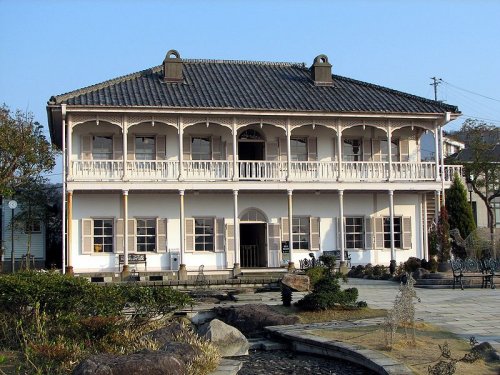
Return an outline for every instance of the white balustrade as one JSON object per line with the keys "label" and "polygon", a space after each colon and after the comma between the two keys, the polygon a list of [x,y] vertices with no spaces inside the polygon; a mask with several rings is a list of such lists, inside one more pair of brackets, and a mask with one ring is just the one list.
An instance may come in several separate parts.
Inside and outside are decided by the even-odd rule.
{"label": "white balustrade", "polygon": [[238,176],[240,180],[259,180],[278,181],[286,179],[287,171],[287,163],[279,161],[238,161],[239,168],[238,166],[239,175]]}
{"label": "white balustrade", "polygon": [[192,161],[183,161],[184,178],[188,180],[204,181],[207,180],[227,180],[232,178],[232,162],[225,160],[192,160]]}
{"label": "white balustrade", "polygon": [[316,162],[296,161],[292,161],[291,164],[291,172],[288,180],[295,181],[334,181],[337,179],[338,163],[336,162]]}
{"label": "white balustrade", "polygon": [[457,174],[461,177],[463,176],[463,167],[460,165],[445,165],[444,171],[445,177],[444,175],[445,182],[452,182],[454,178],[454,175]]}
{"label": "white balustrade", "polygon": [[364,162],[344,161],[341,165],[341,179],[347,181],[368,181],[370,180],[377,181],[388,180],[388,171],[386,162]]}
{"label": "white balustrade", "polygon": [[146,180],[150,179],[155,180],[177,180],[179,174],[178,165],[178,161],[152,160],[135,160],[131,161],[127,161],[127,177],[131,180]]}
{"label": "white balustrade", "polygon": [[72,167],[72,177],[76,179],[95,180],[120,180],[123,174],[123,162],[120,160],[75,160],[71,161]]}
{"label": "white balustrade", "polygon": [[431,180],[435,180],[436,176],[435,171],[435,163],[431,162],[423,162],[419,163],[409,162],[393,162],[391,165],[391,180],[403,180],[416,181]]}

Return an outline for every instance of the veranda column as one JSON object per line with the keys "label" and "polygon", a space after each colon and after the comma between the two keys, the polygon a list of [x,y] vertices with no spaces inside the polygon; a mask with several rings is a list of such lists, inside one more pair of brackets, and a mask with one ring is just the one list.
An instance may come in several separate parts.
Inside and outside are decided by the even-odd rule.
{"label": "veranda column", "polygon": [[123,190],[122,193],[123,215],[124,225],[123,245],[124,247],[124,260],[122,272],[122,277],[126,277],[129,273],[128,256],[129,243],[128,242],[128,217],[129,219],[128,210],[128,190]]}
{"label": "veranda column", "polygon": [[123,179],[126,180],[128,174],[127,170],[128,170],[127,166],[128,150],[128,144],[127,140],[128,136],[128,122],[126,117],[125,116],[122,125],[122,145],[123,153],[122,157],[123,167]]}
{"label": "veranda column", "polygon": [[67,194],[66,190],[68,177],[67,170],[67,161],[66,136],[66,104],[61,104],[62,127],[61,131],[62,135],[62,145],[63,163],[62,167],[63,173],[62,196],[62,229],[62,247],[61,251],[62,261],[62,270],[63,274],[66,273],[67,255]]}
{"label": "veranda column", "polygon": [[440,142],[439,143],[440,147],[440,151],[441,181],[441,190],[442,200],[442,204],[444,207],[446,202],[445,191],[445,184],[444,186],[445,178],[444,158],[443,141],[443,128],[441,125],[439,129],[440,138]]}
{"label": "veranda column", "polygon": [[441,207],[441,201],[440,192],[441,191],[437,190],[435,192],[435,216],[434,221],[436,224],[437,225],[439,218],[439,214]]}
{"label": "veranda column", "polygon": [[439,161],[439,157],[440,153],[439,152],[439,148],[438,129],[435,129],[433,133],[434,133],[435,147],[435,179],[436,181],[440,181],[440,176]]}
{"label": "veranda column", "polygon": [[68,176],[72,177],[72,160],[71,162],[72,156],[72,125],[71,116],[68,116],[67,127],[67,131],[66,135],[67,137],[66,143],[67,147],[67,151],[66,155],[67,159],[67,172]]}
{"label": "veranda column", "polygon": [[184,200],[185,190],[179,190],[180,204],[180,258],[179,275],[178,273],[179,280],[187,280],[187,273],[185,261],[185,217],[184,204]]}
{"label": "veranda column", "polygon": [[287,134],[287,175],[286,180],[289,181],[291,176],[291,131],[290,126],[289,119],[287,119],[286,136]]}
{"label": "veranda column", "polygon": [[233,207],[234,225],[233,230],[234,228],[234,241],[235,261],[233,270],[234,276],[235,276],[241,273],[240,264],[240,253],[239,228],[238,205],[238,190],[234,189],[233,192]]}
{"label": "veranda column", "polygon": [[345,239],[344,216],[344,202],[343,195],[344,191],[339,189],[338,193],[339,199],[339,215],[340,237],[340,263],[339,265],[341,273],[347,273],[345,258]]}
{"label": "veranda column", "polygon": [[391,128],[390,125],[387,131],[388,154],[388,180],[391,180],[392,176],[392,139]]}
{"label": "veranda column", "polygon": [[72,199],[73,201],[73,193],[70,189],[67,192],[67,264],[65,272],[68,274],[73,274],[72,257],[72,221],[73,217],[72,216],[73,204]]}
{"label": "veranda column", "polygon": [[427,194],[423,192],[422,196],[423,204],[423,251],[424,257],[427,261],[431,258],[429,258],[428,247],[428,232],[427,219],[428,221],[427,214]]}
{"label": "veranda column", "polygon": [[[179,162],[179,180],[184,180],[183,156],[183,122],[182,117],[179,117],[178,126],[178,130],[179,140],[178,138],[179,146],[179,154],[178,158]],[[182,260],[182,252],[181,255],[181,264],[183,263]]]}
{"label": "veranda column", "polygon": [[338,181],[341,181],[342,177],[342,142],[341,137],[342,139],[342,132],[339,124],[337,128],[337,161],[338,165],[337,178]]}
{"label": "veranda column", "polygon": [[233,119],[233,127],[232,131],[233,143],[232,147],[233,159],[233,173],[232,177],[233,181],[237,181],[238,179],[238,163],[237,156],[238,158],[237,151],[237,136],[236,121],[237,120]]}
{"label": "veranda column", "polygon": [[395,273],[394,272],[396,265],[395,241],[394,224],[394,198],[393,191],[389,190],[389,201],[390,223],[390,238],[391,254],[391,258],[390,265],[391,273]]}
{"label": "veranda column", "polygon": [[288,227],[289,237],[289,263],[288,268],[290,269],[294,269],[293,254],[293,191],[294,190],[291,189],[287,190],[288,202],[288,223],[289,229]]}

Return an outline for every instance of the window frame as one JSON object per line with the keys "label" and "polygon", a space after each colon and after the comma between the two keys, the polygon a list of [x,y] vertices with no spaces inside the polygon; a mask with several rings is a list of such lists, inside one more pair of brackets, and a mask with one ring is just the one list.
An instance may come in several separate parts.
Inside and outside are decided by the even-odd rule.
{"label": "window frame", "polygon": [[[292,233],[291,237],[292,243],[292,248],[295,250],[309,250],[311,245],[311,239],[310,216],[292,216]],[[303,225],[302,220],[304,220],[307,226],[307,232],[300,232],[301,225]],[[298,220],[299,222],[297,225],[294,220]],[[295,240],[296,236],[299,236],[298,240]],[[301,239],[300,236],[304,236],[301,238],[305,238],[305,240]],[[299,231],[294,230],[298,227]]]}
{"label": "window frame", "polygon": [[[353,162],[358,162],[363,160],[363,138],[352,138],[346,137],[348,138],[342,138],[342,161]],[[354,153],[354,142],[359,142],[358,146],[358,153]],[[346,152],[346,147],[350,147],[353,152]]]}
{"label": "window frame", "polygon": [[[394,248],[398,249],[402,249],[402,242],[403,238],[402,225],[403,220],[402,216],[394,216]],[[390,230],[390,216],[383,216],[383,225],[384,245],[384,249],[391,249]],[[388,229],[386,233],[386,219],[388,223]],[[399,231],[397,230],[397,226],[399,226]]]}
{"label": "window frame", "polygon": [[[346,249],[353,249],[351,250],[360,249],[365,249],[365,218],[362,216],[350,216],[345,218],[345,241]],[[355,223],[351,224],[348,223],[348,220],[358,220],[361,219],[361,231],[349,231],[350,226],[355,228],[360,225]],[[348,238],[349,234],[353,236],[353,240],[349,240]],[[349,244],[350,241],[355,245],[350,248]],[[355,246],[359,242],[362,246]],[[355,238],[358,237],[360,238]]]}
{"label": "window frame", "polygon": [[[209,135],[195,135],[190,137],[190,146],[191,160],[201,161],[206,160],[212,160],[213,150],[212,137]],[[199,151],[195,150],[195,140],[201,140],[208,141],[208,153],[203,153]],[[201,156],[206,156],[203,158],[199,157]]]}
{"label": "window frame", "polygon": [[[92,160],[113,160],[114,152],[114,135],[112,134],[93,134],[91,135],[92,139],[91,140]],[[111,147],[109,151],[96,153],[96,148],[95,144],[96,138],[103,138],[110,139],[111,143]],[[107,155],[107,157],[100,157],[100,155],[105,156]]]}
{"label": "window frame", "polygon": [[[309,141],[307,136],[295,136],[290,138],[290,149],[291,161],[308,161],[309,153],[308,145]],[[295,149],[295,151],[300,147],[294,145],[293,143],[298,143],[296,142],[300,142],[302,143],[304,148],[304,152],[301,154],[294,152]]]}
{"label": "window frame", "polygon": [[[27,234],[38,234],[42,233],[42,221],[38,219],[35,219],[30,222],[25,222],[24,225],[24,233]],[[37,228],[38,226],[38,230]]]}
{"label": "window frame", "polygon": [[[400,158],[401,151],[400,150],[400,139],[398,138],[391,138],[391,152],[392,162],[399,162]],[[389,156],[388,152],[387,143],[387,139],[380,139],[380,160],[383,162],[388,162],[388,156]],[[392,152],[394,151],[394,147],[395,147],[397,152]],[[386,150],[383,149],[387,148]]]}
{"label": "window frame", "polygon": [[[92,218],[92,254],[107,254],[114,253],[115,249],[115,219],[108,217],[101,217],[97,218]],[[111,234],[104,235],[105,226],[97,227],[96,224],[97,221],[103,221],[101,222],[109,221],[111,224]],[[102,228],[102,234],[98,235],[97,236],[95,232],[96,228]],[[96,251],[96,245],[102,245],[102,251]],[[111,243],[104,243],[104,238],[111,238]],[[106,247],[110,247],[112,251],[105,251]],[[103,243],[97,243],[102,241],[97,241],[95,240],[101,238]]]}
{"label": "window frame", "polygon": [[[136,236],[135,243],[136,252],[141,253],[147,253],[156,252],[157,234],[157,218],[147,217],[140,217],[135,219],[135,223],[136,229],[135,234]],[[140,234],[139,231],[141,229],[146,229],[146,234]],[[148,229],[154,229],[154,234],[148,233]],[[146,225],[140,227],[139,224],[142,221],[144,221]],[[140,245],[145,245],[146,247],[144,250],[140,250]],[[149,226],[147,222],[152,222],[154,226]],[[139,239],[144,239],[145,241],[140,243]]]}
{"label": "window frame", "polygon": [[[200,217],[193,217],[194,221],[194,239],[193,244],[194,248],[194,252],[211,252],[209,253],[215,252],[215,235],[216,237],[215,228],[215,217],[208,217],[202,216]],[[197,228],[207,228],[207,225],[199,226],[197,221],[203,221],[204,223],[209,222],[211,230],[211,233],[197,233]],[[202,249],[197,249],[198,245],[202,245]],[[201,236],[204,240],[200,243],[199,240]],[[207,238],[211,238],[211,242],[205,240]],[[211,249],[206,245],[211,245]]]}

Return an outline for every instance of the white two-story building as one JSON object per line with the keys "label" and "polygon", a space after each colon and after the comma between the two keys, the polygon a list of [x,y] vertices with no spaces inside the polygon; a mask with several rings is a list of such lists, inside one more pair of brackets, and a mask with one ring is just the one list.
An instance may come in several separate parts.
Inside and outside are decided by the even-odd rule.
{"label": "white two-story building", "polygon": [[323,55],[316,57],[311,67],[294,63],[182,59],[177,51],[168,51],[162,65],[51,98],[47,107],[52,140],[64,150],[67,194],[67,234],[66,265],[75,272],[118,271],[118,254],[124,254],[126,264],[130,254],[146,254],[148,271],[178,269],[179,263],[194,271],[202,264],[206,270],[230,270],[242,268],[275,268],[324,251],[339,251],[341,261],[345,261],[345,250],[350,255],[352,264],[387,264],[406,260],[409,256],[426,257],[427,196],[449,186],[453,173],[461,167],[443,165],[438,154],[433,161],[421,162],[420,140],[424,133],[433,132],[438,146],[442,126],[460,115],[456,107],[382,87],[335,75],[327,57]]}

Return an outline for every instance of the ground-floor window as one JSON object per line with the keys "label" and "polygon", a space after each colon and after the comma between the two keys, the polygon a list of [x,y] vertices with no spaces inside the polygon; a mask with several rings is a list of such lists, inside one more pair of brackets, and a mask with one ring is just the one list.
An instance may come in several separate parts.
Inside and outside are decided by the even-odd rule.
{"label": "ground-floor window", "polygon": [[500,203],[499,201],[495,201],[494,203],[493,201],[493,206],[495,222],[495,226],[496,228],[500,228]]}
{"label": "ground-floor window", "polygon": [[93,236],[94,252],[113,252],[113,219],[93,219]]}
{"label": "ground-floor window", "polygon": [[195,251],[214,251],[214,218],[195,218]]}
{"label": "ground-floor window", "polygon": [[32,234],[41,233],[41,221],[39,220],[33,220],[30,222],[26,222],[25,225],[25,233],[30,233]]}
{"label": "ground-floor window", "polygon": [[345,217],[345,224],[346,248],[351,249],[360,249],[364,248],[364,217]]}
{"label": "ground-floor window", "polygon": [[302,250],[309,250],[310,226],[310,222],[309,217],[293,217],[292,227],[293,239],[293,249]]}
{"label": "ground-floor window", "polygon": [[[395,248],[401,248],[401,241],[402,217],[394,217],[394,244]],[[390,217],[384,217],[384,248],[391,248],[391,244]]]}
{"label": "ground-floor window", "polygon": [[156,219],[136,219],[137,231],[137,239],[136,237],[137,245],[137,252],[151,252],[155,251],[156,245]]}

